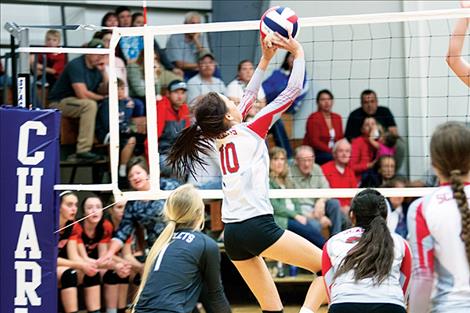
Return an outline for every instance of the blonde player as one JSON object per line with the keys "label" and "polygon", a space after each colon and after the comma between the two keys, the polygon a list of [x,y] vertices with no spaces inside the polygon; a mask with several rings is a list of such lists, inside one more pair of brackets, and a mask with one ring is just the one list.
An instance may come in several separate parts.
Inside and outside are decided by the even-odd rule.
{"label": "blonde player", "polygon": [[[210,141],[214,141],[220,157],[220,166],[223,177],[223,189],[224,197],[222,211],[222,219],[225,224],[224,240],[226,252],[254,294],[264,312],[283,312],[283,307],[271,275],[262,257],[266,257],[317,272],[321,267],[321,250],[299,236],[289,231],[283,231],[273,220],[273,210],[268,196],[269,184],[269,160],[268,151],[264,141],[269,129],[290,106],[302,90],[305,70],[304,52],[302,46],[293,38],[284,38],[277,34],[273,38],[273,48],[269,48],[262,43],[262,57],[238,107],[228,98],[213,92],[202,97],[194,107],[195,124],[181,132],[172,148],[168,158],[171,165],[178,170],[187,170],[192,173],[197,164],[203,162],[199,156],[201,152],[206,154],[210,153]],[[250,123],[242,123],[243,119],[256,99],[263,75],[277,48],[283,48],[291,52],[295,59],[293,69],[287,87],[275,100],[260,111]],[[312,312],[303,307],[301,312]]]}
{"label": "blonde player", "polygon": [[[441,187],[434,193],[421,199],[416,200],[410,207],[408,213],[408,222],[410,242],[413,255],[413,279],[411,284],[410,305],[410,312],[417,313],[428,312],[431,305],[431,312],[459,313],[470,312],[470,210],[469,206],[470,190],[470,129],[458,123],[448,122],[438,127],[432,136],[430,149],[432,164],[441,183]],[[430,297],[435,283],[435,293]]]}

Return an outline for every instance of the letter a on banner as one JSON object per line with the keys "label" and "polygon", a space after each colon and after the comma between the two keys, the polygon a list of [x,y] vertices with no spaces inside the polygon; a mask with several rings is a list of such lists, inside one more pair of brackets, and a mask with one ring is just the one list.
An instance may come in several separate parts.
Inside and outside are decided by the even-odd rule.
{"label": "letter a on banner", "polygon": [[1,175],[0,186],[0,249],[1,253],[0,270],[0,312],[29,313],[57,312],[57,235],[53,233],[58,227],[58,211],[57,198],[53,187],[58,183],[59,171],[59,151],[60,113],[56,110],[44,110],[32,111],[22,108],[0,107],[0,171]]}

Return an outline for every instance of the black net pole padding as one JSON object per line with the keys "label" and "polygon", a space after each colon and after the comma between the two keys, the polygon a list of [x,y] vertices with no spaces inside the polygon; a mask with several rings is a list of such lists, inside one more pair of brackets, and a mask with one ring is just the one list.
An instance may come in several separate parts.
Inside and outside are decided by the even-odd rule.
{"label": "black net pole padding", "polygon": [[17,101],[17,106],[29,108],[31,107],[30,88],[30,74],[28,73],[20,73],[17,77],[17,95],[18,97],[16,101]]}
{"label": "black net pole padding", "polygon": [[13,101],[13,106],[18,106],[17,83],[16,79],[17,71],[17,57],[15,51],[15,39],[13,35],[10,35],[10,39],[11,59],[11,71],[13,79],[12,80]]}

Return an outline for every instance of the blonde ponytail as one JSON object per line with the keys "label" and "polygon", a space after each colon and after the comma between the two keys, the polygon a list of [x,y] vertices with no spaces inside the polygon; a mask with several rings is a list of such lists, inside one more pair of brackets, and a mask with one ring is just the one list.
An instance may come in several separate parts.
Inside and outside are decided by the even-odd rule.
{"label": "blonde ponytail", "polygon": [[146,260],[140,285],[133,302],[133,307],[131,312],[134,313],[136,305],[146,284],[149,275],[159,254],[164,247],[169,244],[177,228],[189,228],[195,230],[201,230],[204,223],[204,203],[197,190],[191,184],[186,184],[179,187],[173,191],[165,202],[164,213],[166,219],[168,223],[151,248]]}

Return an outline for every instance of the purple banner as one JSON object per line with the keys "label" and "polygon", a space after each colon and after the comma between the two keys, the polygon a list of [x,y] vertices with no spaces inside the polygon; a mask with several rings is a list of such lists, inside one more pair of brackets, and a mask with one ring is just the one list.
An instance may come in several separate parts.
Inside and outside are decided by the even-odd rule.
{"label": "purple banner", "polygon": [[20,108],[2,107],[0,111],[0,219],[0,312],[31,313],[57,312],[57,280],[56,276],[57,248],[57,237],[54,233],[58,224],[57,201],[54,185],[58,182],[59,172],[59,152],[60,112],[53,110],[44,110],[32,111]]}

